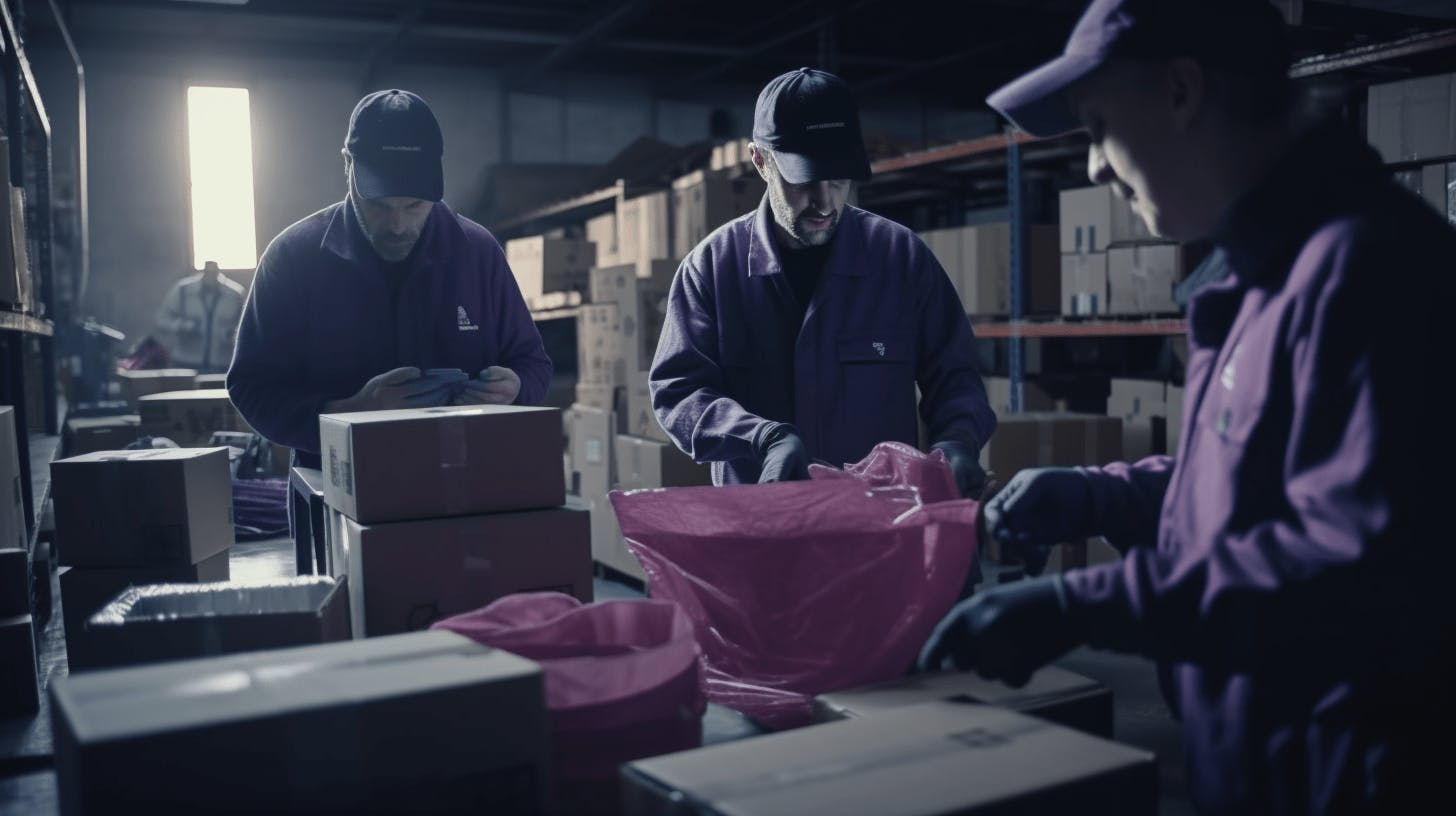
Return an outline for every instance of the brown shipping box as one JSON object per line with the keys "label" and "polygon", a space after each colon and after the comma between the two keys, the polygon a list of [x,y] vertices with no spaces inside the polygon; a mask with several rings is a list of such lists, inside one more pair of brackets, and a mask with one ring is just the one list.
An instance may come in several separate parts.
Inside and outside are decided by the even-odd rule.
{"label": "brown shipping box", "polygon": [[1456,75],[1449,74],[1411,79],[1371,86],[1368,91],[1367,120],[1367,138],[1386,163],[1409,161],[1456,154]]}
{"label": "brown shipping box", "polygon": [[585,224],[585,238],[596,246],[596,264],[601,267],[618,264],[618,248],[617,217],[614,211],[587,220]]}
{"label": "brown shipping box", "polygon": [[15,412],[13,406],[0,406],[0,549],[13,547],[28,551],[29,547],[24,508],[20,466],[18,456],[18,444],[15,432]]}
{"label": "brown shipping box", "polygon": [[653,410],[648,371],[638,371],[630,373],[626,390],[625,423],[622,432],[629,435],[666,442],[671,442],[670,438],[659,422]]}
{"label": "brown shipping box", "polygon": [[[953,278],[966,313],[972,315],[1008,315],[1011,309],[1009,285],[1010,255],[1010,228],[1008,223],[994,223],[960,228],[959,275]],[[1028,228],[1027,263],[1025,267],[1023,314],[1057,313],[1061,294],[1057,227],[1053,225],[1033,225]]]}
{"label": "brown shipping box", "polygon": [[688,813],[763,816],[783,814],[835,814],[839,816],[908,816],[912,814],[1042,813],[1155,814],[1158,807],[1158,775],[1155,755],[1001,707],[942,701],[885,711],[877,716],[840,721],[633,762],[624,768],[623,811],[628,814]]}
{"label": "brown shipping box", "polygon": [[663,191],[630,199],[618,201],[617,213],[618,247],[617,263],[637,265],[639,276],[650,276],[652,271],[650,261],[671,258],[670,191]]}
{"label": "brown shipping box", "polygon": [[1111,689],[1092,679],[1054,666],[1047,666],[1038,670],[1022,688],[1013,688],[997,681],[987,680],[972,672],[938,672],[919,674],[875,684],[828,693],[814,698],[815,717],[822,722],[880,715],[887,711],[938,700],[951,700],[1000,706],[1111,739],[1113,726],[1113,697]]}
{"label": "brown shipping box", "polygon": [[[626,399],[626,387],[619,386],[615,387],[603,385],[584,384],[578,383],[574,390],[575,399],[574,404],[612,412],[616,414],[622,412]],[[616,425],[621,424],[620,417]]]}
{"label": "brown shipping box", "polygon": [[1150,240],[1154,238],[1140,217],[1134,211],[1129,202],[1119,197],[1110,186],[1100,185],[1062,191],[1060,198],[1060,252],[1065,254],[1105,253],[1111,245],[1125,242]]}
{"label": "brown shipping box", "polygon": [[615,449],[619,488],[625,490],[712,485],[711,473],[708,465],[694,463],[690,457],[671,443],[625,435],[617,435]]}
{"label": "brown shipping box", "polygon": [[653,272],[649,279],[636,276],[636,267],[624,265],[594,269],[590,278],[590,299],[593,304],[616,304],[619,354],[623,362],[622,378],[615,384],[625,385],[628,372],[650,368],[665,319],[666,298],[675,268],[673,262],[660,260],[648,263]]}
{"label": "brown shipping box", "polygon": [[562,429],[560,408],[515,406],[462,406],[321,415],[320,426],[326,501],[355,520],[366,523],[558,507],[566,499],[560,460]]}
{"label": "brown shipping box", "polygon": [[1062,314],[1074,316],[1096,316],[1106,314],[1108,306],[1108,253],[1090,254],[1063,254],[1061,258],[1061,284]]}
{"label": "brown shipping box", "polygon": [[167,438],[184,447],[203,446],[209,444],[215,432],[251,432],[232,403],[225,388],[157,393],[141,397],[138,402],[141,434]]}
{"label": "brown shipping box", "polygon": [[55,535],[58,563],[65,566],[122,567],[196,563],[229,549],[234,541],[231,476],[227,448],[173,448],[96,452],[51,462],[51,486],[56,524]]}
{"label": "brown shipping box", "polygon": [[578,352],[578,383],[614,387],[625,382],[627,365],[623,350],[619,304],[613,303],[582,305],[578,311],[577,324]]}
{"label": "brown shipping box", "polygon": [[88,638],[85,623],[90,617],[130,587],[161,584],[202,583],[229,581],[229,551],[225,550],[194,564],[179,564],[150,567],[116,568],[73,567],[62,570],[59,577],[68,660],[71,670],[101,666],[102,660]]}
{"label": "brown shipping box", "polygon": [[187,390],[195,390],[197,372],[192,369],[117,370],[117,374],[122,398],[126,400],[133,411],[138,409],[139,399],[146,395]]}
{"label": "brown shipping box", "polygon": [[50,686],[59,810],[63,814],[112,812],[120,802],[146,803],[145,811],[164,813],[232,812],[241,813],[538,813],[548,811],[549,742],[541,668],[535,663],[450,632],[438,631],[83,673],[54,680]]}
{"label": "brown shipping box", "polygon": [[700,170],[674,181],[672,195],[673,234],[672,257],[683,258],[716,229],[734,219],[757,209],[766,190],[766,185],[758,173],[742,173],[735,170],[715,172]]}
{"label": "brown shipping box", "polygon": [[72,456],[98,451],[123,449],[140,435],[140,417],[136,414],[102,417],[79,417],[68,419],[63,427],[62,446],[65,456]]}
{"label": "brown shipping box", "polygon": [[1155,418],[1166,418],[1168,410],[1168,386],[1161,382],[1115,378],[1110,381],[1107,415],[1123,421],[1123,460],[1134,462],[1153,454],[1166,451],[1166,441],[1160,438],[1164,423],[1155,423]]}
{"label": "brown shipping box", "polygon": [[1107,251],[1108,287],[1107,313],[1114,315],[1143,315],[1176,313],[1179,308],[1173,297],[1173,288],[1185,275],[1185,250],[1178,244],[1151,244],[1117,247]]}
{"label": "brown shipping box", "polygon": [[1122,423],[1118,418],[1068,413],[1024,413],[1001,417],[996,431],[982,450],[982,464],[1005,484],[1018,471],[1031,467],[1097,465],[1120,460],[1122,451]]}
{"label": "brown shipping box", "polygon": [[[987,394],[989,405],[999,418],[1012,414],[1010,395],[1010,379],[1001,377],[984,377],[983,381]],[[1022,387],[1022,402],[1021,411],[1026,412],[1040,412],[1054,410],[1055,404],[1051,397],[1036,383],[1023,380]]]}
{"label": "brown shipping box", "polygon": [[506,258],[523,296],[529,300],[550,292],[571,291],[584,291],[586,287],[588,270],[597,264],[595,244],[590,241],[578,239],[548,238],[543,236],[531,236],[506,242]]}
{"label": "brown shipping box", "polygon": [[593,594],[590,542],[590,522],[588,506],[575,499],[558,508],[364,525],[346,517],[342,524],[342,546],[347,562],[350,607],[354,637],[372,637],[423,629],[438,620],[486,606],[498,598],[521,592],[556,591],[590,602]]}

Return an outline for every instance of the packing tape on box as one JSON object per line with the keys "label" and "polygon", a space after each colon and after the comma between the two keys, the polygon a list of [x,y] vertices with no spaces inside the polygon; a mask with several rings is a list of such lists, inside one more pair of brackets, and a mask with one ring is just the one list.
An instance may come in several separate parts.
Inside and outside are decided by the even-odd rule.
{"label": "packing tape on box", "polygon": [[439,460],[439,483],[441,492],[448,514],[462,513],[466,511],[468,488],[466,470],[469,464],[469,455],[466,429],[467,415],[442,416],[436,423]]}

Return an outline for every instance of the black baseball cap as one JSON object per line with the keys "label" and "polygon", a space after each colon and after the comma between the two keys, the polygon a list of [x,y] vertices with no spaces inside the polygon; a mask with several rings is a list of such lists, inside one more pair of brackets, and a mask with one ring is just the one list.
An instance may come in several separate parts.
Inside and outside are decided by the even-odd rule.
{"label": "black baseball cap", "polygon": [[1270,0],[1093,0],[1075,25],[1062,55],[995,91],[986,102],[1022,130],[1034,136],[1049,136],[1076,130],[1081,127],[1066,95],[1067,89],[1113,59],[1192,57],[1228,70],[1258,76],[1282,77],[1289,67],[1290,49],[1283,19]]}
{"label": "black baseball cap", "polygon": [[752,138],[754,143],[771,150],[783,179],[792,184],[839,179],[866,181],[872,176],[862,136],[858,108],[848,85],[834,74],[806,67],[782,75],[769,82],[759,95],[756,105]]}
{"label": "black baseball cap", "polygon": [[443,197],[443,136],[435,116],[422,98],[408,91],[392,89],[374,92],[361,99],[352,113],[344,148],[353,159],[353,183],[358,194],[365,198],[400,196],[439,202]]}

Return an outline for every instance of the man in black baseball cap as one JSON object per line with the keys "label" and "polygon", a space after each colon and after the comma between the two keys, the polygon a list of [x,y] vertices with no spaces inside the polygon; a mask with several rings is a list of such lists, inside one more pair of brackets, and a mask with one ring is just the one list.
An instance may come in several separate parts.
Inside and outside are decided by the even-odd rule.
{"label": "man in black baseball cap", "polygon": [[[443,139],[440,126],[426,102],[410,91],[394,89],[367,94],[353,109],[343,149],[347,198],[294,224],[274,239],[261,258],[243,315],[227,384],[233,401],[249,424],[269,439],[294,449],[300,465],[319,467],[319,413],[461,404],[537,404],[544,398],[553,368],[499,244],[485,228],[453,212],[444,202]],[[472,375],[462,387],[457,369]]]}
{"label": "man in black baseball cap", "polygon": [[1401,813],[1422,811],[1444,794],[1445,755],[1431,751],[1452,733],[1456,625],[1449,585],[1456,566],[1445,510],[1454,491],[1452,435],[1427,433],[1447,420],[1428,375],[1450,364],[1443,345],[1453,289],[1456,231],[1425,203],[1393,183],[1377,154],[1346,126],[1301,115],[1293,104],[1282,20],[1266,0],[1095,0],[1077,24],[1064,55],[994,93],[988,101],[1012,121],[1038,135],[1085,128],[1090,138],[1088,176],[1129,199],[1154,233],[1181,240],[1209,239],[1225,256],[1232,275],[1197,291],[1190,306],[1185,425],[1176,456],[1082,468],[1023,471],[984,507],[988,533],[1010,547],[1040,548],[1102,534],[1124,551],[1123,561],[995,588],[950,612],[927,644],[920,661],[927,669],[949,663],[1016,683],[1078,643],[1137,652],[1159,660],[1183,723],[1192,799],[1206,813]]}
{"label": "man in black baseball cap", "polygon": [[844,80],[827,72],[804,67],[773,79],[761,92],[756,106],[750,159],[768,186],[759,209],[717,229],[682,261],[670,293],[666,323],[650,375],[655,412],[667,433],[699,462],[711,462],[717,484],[805,479],[811,458],[840,466],[861,460],[879,442],[891,440],[917,445],[917,408],[936,447],[947,455],[963,492],[976,496],[986,480],[977,456],[996,426],[976,364],[974,336],[951,282],[928,249],[908,228],[848,205],[853,182],[870,178],[857,104]]}

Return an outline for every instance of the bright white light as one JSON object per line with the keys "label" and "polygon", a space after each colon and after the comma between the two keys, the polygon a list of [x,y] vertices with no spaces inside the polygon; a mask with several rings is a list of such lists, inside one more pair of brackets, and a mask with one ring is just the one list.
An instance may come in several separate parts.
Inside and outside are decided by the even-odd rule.
{"label": "bright white light", "polygon": [[249,93],[247,89],[195,86],[188,89],[188,126],[193,236],[193,267],[200,269],[206,261],[216,261],[222,269],[252,269],[257,265]]}

